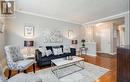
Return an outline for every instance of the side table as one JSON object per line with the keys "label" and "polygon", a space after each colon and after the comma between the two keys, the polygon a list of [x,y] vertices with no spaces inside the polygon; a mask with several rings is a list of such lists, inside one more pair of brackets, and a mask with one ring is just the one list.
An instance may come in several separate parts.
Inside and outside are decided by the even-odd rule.
{"label": "side table", "polygon": [[80,50],[80,55],[87,54],[87,52],[88,48],[84,47],[81,47]]}

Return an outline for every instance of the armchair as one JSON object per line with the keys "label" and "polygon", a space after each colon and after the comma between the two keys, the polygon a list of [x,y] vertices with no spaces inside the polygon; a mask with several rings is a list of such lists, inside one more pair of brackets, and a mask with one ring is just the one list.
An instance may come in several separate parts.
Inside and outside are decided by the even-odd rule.
{"label": "armchair", "polygon": [[7,63],[9,71],[9,74],[8,78],[10,78],[11,74],[11,70],[15,70],[19,72],[18,73],[22,71],[26,72],[26,69],[32,65],[33,65],[33,70],[35,74],[35,65],[34,60],[30,59],[25,59],[21,53],[20,52],[20,47],[16,46],[5,46],[5,51]]}

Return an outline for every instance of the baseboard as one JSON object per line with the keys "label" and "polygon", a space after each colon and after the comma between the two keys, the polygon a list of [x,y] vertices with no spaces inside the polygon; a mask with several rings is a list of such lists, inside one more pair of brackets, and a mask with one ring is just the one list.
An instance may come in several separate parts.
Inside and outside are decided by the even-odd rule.
{"label": "baseboard", "polygon": [[98,53],[103,53],[100,51],[95,51]]}
{"label": "baseboard", "polygon": [[101,51],[97,51],[97,53],[101,53],[106,54],[115,55],[116,53],[117,52],[111,53],[106,53]]}
{"label": "baseboard", "polygon": [[116,55],[116,53],[107,53],[111,55]]}
{"label": "baseboard", "polygon": [[98,55],[90,54],[86,54],[90,56],[96,57]]}

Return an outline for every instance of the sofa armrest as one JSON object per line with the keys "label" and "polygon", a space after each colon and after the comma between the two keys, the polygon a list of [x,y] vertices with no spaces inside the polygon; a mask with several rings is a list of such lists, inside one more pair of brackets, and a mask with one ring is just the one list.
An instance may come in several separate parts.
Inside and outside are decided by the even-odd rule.
{"label": "sofa armrest", "polygon": [[70,48],[70,51],[72,56],[76,56],[76,49],[74,48]]}
{"label": "sofa armrest", "polygon": [[36,61],[37,61],[41,60],[42,56],[42,52],[40,52],[37,48],[35,51],[35,55]]}

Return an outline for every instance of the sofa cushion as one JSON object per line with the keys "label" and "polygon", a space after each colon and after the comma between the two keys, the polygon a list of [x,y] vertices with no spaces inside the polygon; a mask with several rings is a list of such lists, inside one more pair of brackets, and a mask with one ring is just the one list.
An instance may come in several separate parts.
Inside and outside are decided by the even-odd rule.
{"label": "sofa cushion", "polygon": [[67,56],[67,54],[61,54],[56,57],[58,58],[62,58]]}
{"label": "sofa cushion", "polygon": [[48,50],[51,50],[53,53],[53,49],[51,48],[62,48],[62,53],[63,51],[63,45],[58,45],[60,46],[46,46],[47,51]]}
{"label": "sofa cushion", "polygon": [[51,48],[53,49],[53,53],[54,55],[58,55],[63,54],[62,49],[63,48]]}
{"label": "sofa cushion", "polygon": [[49,50],[53,51],[52,48],[52,46],[46,46],[46,49]]}
{"label": "sofa cushion", "polygon": [[38,50],[42,53],[42,57],[46,56],[46,49],[42,48],[38,48]]}
{"label": "sofa cushion", "polygon": [[52,54],[52,51],[50,50],[46,50],[45,52],[46,56],[48,56]]}
{"label": "sofa cushion", "polygon": [[52,59],[48,57],[42,57],[41,61],[43,62],[46,61],[50,61]]}

